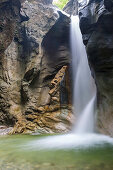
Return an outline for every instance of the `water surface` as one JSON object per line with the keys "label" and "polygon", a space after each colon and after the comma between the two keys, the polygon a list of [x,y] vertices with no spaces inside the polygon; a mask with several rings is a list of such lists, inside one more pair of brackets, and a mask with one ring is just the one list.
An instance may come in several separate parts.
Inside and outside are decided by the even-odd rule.
{"label": "water surface", "polygon": [[80,148],[65,149],[47,150],[48,149],[41,150],[37,149],[37,147],[34,149],[28,148],[28,144],[37,141],[41,137],[43,136],[33,135],[17,135],[13,136],[8,136],[0,137],[0,170],[112,170],[113,168],[113,149],[112,145],[108,144],[105,144],[100,147],[94,146],[87,148],[84,149]]}

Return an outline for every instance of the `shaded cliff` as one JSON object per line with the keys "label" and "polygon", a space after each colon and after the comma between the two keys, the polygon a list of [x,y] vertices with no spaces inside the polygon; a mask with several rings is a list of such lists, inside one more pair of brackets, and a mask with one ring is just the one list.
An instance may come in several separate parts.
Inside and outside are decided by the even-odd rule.
{"label": "shaded cliff", "polygon": [[[20,12],[20,3],[18,0],[14,1],[11,1],[5,0],[0,2],[0,119],[1,119],[0,123],[3,124],[14,124],[14,120],[12,115],[9,113],[11,97],[9,94],[9,92],[13,91],[13,86],[11,86],[11,77],[8,75],[12,73],[10,71],[11,69],[9,68],[13,67],[13,61],[15,62],[15,52],[14,50],[11,57],[7,58],[5,50],[8,49],[8,45],[9,47],[13,39],[16,35],[16,29],[18,32],[19,27],[20,17],[19,10]],[[18,69],[14,67],[15,71]],[[14,59],[12,59],[12,56],[14,56]],[[9,86],[11,87],[9,91]],[[11,62],[12,62],[11,65],[10,62]],[[18,26],[18,30],[17,28]],[[9,69],[9,73],[8,71]],[[8,62],[9,61],[9,64]]]}
{"label": "shaded cliff", "polygon": [[11,133],[25,133],[33,131],[48,133],[57,132],[64,132],[68,131],[71,127],[72,121],[71,98],[71,93],[69,87],[71,86],[70,69],[70,58],[69,35],[69,28],[70,18],[62,13],[55,7],[52,4],[52,0],[45,1],[41,0],[40,1],[32,0],[27,1],[21,0],[21,4],[19,0],[5,0],[0,2],[0,124],[14,127]]}
{"label": "shaded cliff", "polygon": [[[88,5],[85,5],[79,4],[79,8],[80,26],[83,37],[83,41],[86,47],[87,52],[89,61],[90,67],[92,71],[92,75],[95,79],[95,80],[97,87],[97,92],[98,118],[97,123],[98,129],[97,129],[99,132],[113,136],[113,1],[111,0],[90,0]],[[75,0],[70,0],[70,2],[75,2]],[[75,11],[71,11],[72,14]]]}
{"label": "shaded cliff", "polygon": [[85,45],[86,45],[89,62],[91,66],[93,76],[94,76],[96,81],[98,98],[97,97],[98,111],[98,128],[100,132],[108,134],[112,136],[113,136],[113,85],[112,87],[113,81],[113,4],[112,0],[107,0],[101,1],[103,0],[97,1],[91,0],[88,5],[84,8],[80,10],[79,14],[80,18],[80,25],[83,36],[83,40]]}

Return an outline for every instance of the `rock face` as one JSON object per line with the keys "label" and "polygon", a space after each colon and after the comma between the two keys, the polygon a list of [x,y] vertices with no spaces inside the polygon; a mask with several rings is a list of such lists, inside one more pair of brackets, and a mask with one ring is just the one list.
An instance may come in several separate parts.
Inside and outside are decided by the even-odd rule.
{"label": "rock face", "polygon": [[66,5],[63,10],[67,13],[71,15],[77,15],[78,13],[78,0],[69,0],[69,1]]}
{"label": "rock face", "polygon": [[[99,132],[113,136],[113,0],[90,0],[88,5],[78,4],[79,9],[78,12],[80,20],[80,27],[83,37],[83,41],[86,46],[89,62],[92,71],[92,75],[95,79],[95,80],[97,87],[97,96],[98,114],[97,127]],[[76,7],[77,5],[75,0],[70,0],[66,7],[63,9],[70,14],[76,14]],[[73,4],[75,3],[74,7],[73,8]]]}
{"label": "rock face", "polygon": [[[18,90],[14,91],[16,92],[14,93],[12,84],[13,80],[13,77],[17,75],[16,74],[18,74],[18,67],[15,68],[14,63],[15,65],[15,59],[16,55],[15,54],[17,49],[15,44],[14,41],[12,43],[13,38],[16,37],[16,33],[15,28],[18,32],[17,26],[19,29],[18,25],[20,20],[19,10],[20,12],[20,3],[18,0],[14,1],[5,1],[5,0],[0,2],[0,119],[1,119],[0,123],[7,124],[14,124],[14,120],[12,114],[10,114],[10,111],[11,101],[13,102],[13,98],[12,101],[11,99],[14,95],[16,99],[16,94],[18,94]],[[10,52],[9,46],[13,46],[15,48],[10,56]],[[12,71],[10,71],[14,69],[15,70],[15,75],[13,74],[12,76]],[[16,64],[19,66],[18,64],[19,64],[17,60]],[[14,82],[13,84],[17,85],[18,84]],[[8,53],[9,53],[9,57],[7,58]],[[9,95],[9,91],[10,93],[12,95]],[[15,102],[17,101],[14,98]]]}
{"label": "rock face", "polygon": [[65,15],[56,9],[52,4],[52,0],[44,1],[46,0],[27,0],[29,1],[21,0],[2,0],[0,3],[0,124],[14,127],[10,133],[27,133],[33,131],[48,133],[59,132],[64,132],[68,131],[71,127],[72,121],[71,98],[70,85],[71,87],[70,68],[70,58],[69,35],[69,28],[70,18]]}
{"label": "rock face", "polygon": [[83,40],[85,45],[86,45],[89,61],[92,71],[92,73],[96,81],[98,98],[97,97],[98,105],[98,128],[100,132],[113,136],[113,1],[111,0],[90,0],[89,4],[81,9],[79,12],[80,20],[80,25],[83,36]]}
{"label": "rock face", "polygon": [[[66,132],[70,129],[74,119],[72,113],[71,100],[72,96],[71,91],[71,75],[70,62],[71,60],[70,55],[69,36],[70,18],[57,9],[52,4],[52,0],[19,0],[1,0],[0,3],[0,124],[3,129],[1,127],[1,133],[21,133],[36,132],[41,133]],[[97,87],[98,119],[98,130],[102,133],[113,136],[113,86],[112,88],[113,80],[113,0],[90,0],[88,5],[84,6],[79,5],[76,0],[70,0],[64,9],[64,10],[70,14],[77,14],[79,6],[80,27],[83,37],[83,41],[86,46],[89,62],[92,72],[92,74],[95,79]],[[12,126],[13,128],[8,128],[8,126]]]}

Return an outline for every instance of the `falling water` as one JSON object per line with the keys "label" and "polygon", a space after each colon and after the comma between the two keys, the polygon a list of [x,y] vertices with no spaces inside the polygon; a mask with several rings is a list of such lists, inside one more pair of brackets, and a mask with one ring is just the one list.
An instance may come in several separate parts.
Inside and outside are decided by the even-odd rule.
{"label": "falling water", "polygon": [[75,148],[73,149],[83,148],[105,146],[103,145],[107,143],[113,145],[113,139],[107,136],[99,134],[94,133],[94,124],[95,106],[96,92],[96,88],[94,80],[91,74],[91,72],[88,63],[85,47],[83,44],[82,37],[79,26],[79,20],[78,16],[72,16],[71,21],[71,39],[72,55],[72,59],[73,77],[74,93],[73,102],[74,110],[79,120],[75,122],[76,126],[74,127],[74,131],[68,134],[51,136],[47,137],[43,137],[39,140],[35,140],[29,143],[28,143],[27,147],[35,150],[38,149],[38,150],[43,149],[62,149]]}
{"label": "falling water", "polygon": [[94,80],[92,77],[88,62],[87,56],[84,44],[83,45],[82,37],[79,26],[79,17],[77,16],[72,16],[71,21],[71,39],[72,55],[72,59],[73,77],[73,81],[74,91],[73,102],[74,110],[78,118],[78,122],[76,126],[75,131],[77,133],[86,133],[93,132],[94,130],[94,116],[96,92],[96,88]]}

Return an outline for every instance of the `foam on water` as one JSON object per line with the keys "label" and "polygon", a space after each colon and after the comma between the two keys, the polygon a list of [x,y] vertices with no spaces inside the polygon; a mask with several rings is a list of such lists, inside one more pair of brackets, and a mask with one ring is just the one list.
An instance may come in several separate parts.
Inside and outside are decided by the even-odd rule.
{"label": "foam on water", "polygon": [[113,138],[112,138],[108,136],[97,134],[83,134],[81,135],[72,133],[72,134],[59,135],[55,136],[44,137],[38,140],[35,140],[31,142],[26,146],[30,148],[33,150],[41,150],[45,149],[49,150],[52,149],[56,150],[61,149],[84,149],[96,147],[102,147],[106,144],[108,144],[113,145]]}

